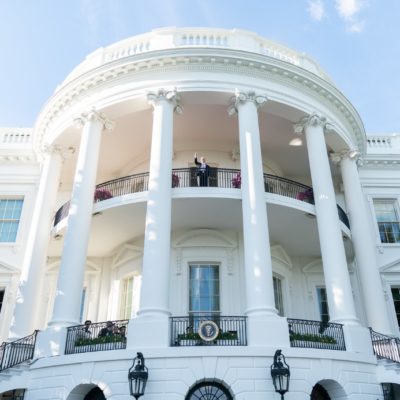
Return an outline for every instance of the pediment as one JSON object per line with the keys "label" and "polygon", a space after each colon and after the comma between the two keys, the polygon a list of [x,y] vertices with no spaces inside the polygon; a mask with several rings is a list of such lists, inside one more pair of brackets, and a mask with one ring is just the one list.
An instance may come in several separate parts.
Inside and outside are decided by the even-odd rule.
{"label": "pediment", "polygon": [[134,259],[141,257],[142,257],[143,253],[143,249],[140,247],[130,244],[126,243],[119,247],[113,260],[113,267],[116,267]]}
{"label": "pediment", "polygon": [[20,270],[13,266],[9,264],[2,262],[0,264],[0,274],[19,274],[20,272]]}
{"label": "pediment", "polygon": [[396,260],[390,262],[383,266],[379,269],[381,273],[400,273],[400,259],[396,259]]}
{"label": "pediment", "polygon": [[220,232],[209,229],[198,229],[185,234],[181,236],[181,237],[174,241],[173,246],[177,248],[190,247],[214,247],[235,248],[236,244],[233,240],[226,235]]}
{"label": "pediment", "polygon": [[320,259],[316,259],[318,260],[314,260],[303,267],[302,271],[306,274],[316,273],[320,274],[324,272],[323,271],[322,260]]}
{"label": "pediment", "polygon": [[292,263],[291,259],[285,250],[281,245],[273,245],[271,248],[271,255],[272,259],[284,264],[290,268],[292,268]]}
{"label": "pediment", "polygon": [[[48,261],[47,269],[47,273],[58,273],[61,262],[61,258],[53,258]],[[102,267],[92,260],[87,260],[86,263],[85,269],[85,273],[96,273],[100,271]]]}

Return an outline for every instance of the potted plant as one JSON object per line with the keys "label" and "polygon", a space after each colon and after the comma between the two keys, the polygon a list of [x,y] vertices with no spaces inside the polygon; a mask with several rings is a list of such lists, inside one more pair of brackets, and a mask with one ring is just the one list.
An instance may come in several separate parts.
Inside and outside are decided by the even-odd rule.
{"label": "potted plant", "polygon": [[220,332],[217,338],[217,345],[221,345],[228,346],[238,345],[238,336],[236,331],[229,331],[225,332],[221,331]]}
{"label": "potted plant", "polygon": [[236,176],[232,178],[232,184],[233,188],[235,188],[240,189],[241,187],[241,172],[239,171],[236,175]]}
{"label": "potted plant", "polygon": [[179,176],[175,173],[172,173],[172,188],[178,187],[179,185],[180,180]]}
{"label": "potted plant", "polygon": [[102,188],[98,188],[95,190],[94,197],[94,201],[97,202],[101,201],[106,200],[113,197],[111,192],[107,189]]}
{"label": "potted plant", "polygon": [[178,335],[178,342],[180,346],[195,346],[200,344],[201,339],[198,333],[192,332],[186,332],[188,333]]}
{"label": "potted plant", "polygon": [[314,196],[312,188],[308,188],[303,191],[299,192],[297,195],[297,199],[303,201],[313,204],[314,202]]}

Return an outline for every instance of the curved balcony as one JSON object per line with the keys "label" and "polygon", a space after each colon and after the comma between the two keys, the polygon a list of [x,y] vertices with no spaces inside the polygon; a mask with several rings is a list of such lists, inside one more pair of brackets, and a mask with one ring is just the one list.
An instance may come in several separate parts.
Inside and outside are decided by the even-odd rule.
{"label": "curved balcony", "polygon": [[[148,185],[149,173],[142,173],[111,180],[97,185],[94,197],[94,202],[100,202],[115,197],[147,191]],[[268,174],[264,174],[264,184],[266,192],[302,201],[310,204],[314,204],[314,198],[312,188],[297,182],[277,176]],[[209,179],[209,187],[236,189],[241,189],[241,179],[240,170],[236,169],[215,168],[211,168]],[[197,168],[187,168],[173,169],[172,173],[171,182],[172,188],[179,188],[198,187],[197,174],[196,175]],[[68,216],[70,202],[68,201],[56,212],[54,220],[54,226]],[[340,206],[337,206],[340,221],[343,222],[349,229],[349,222],[346,214]]]}

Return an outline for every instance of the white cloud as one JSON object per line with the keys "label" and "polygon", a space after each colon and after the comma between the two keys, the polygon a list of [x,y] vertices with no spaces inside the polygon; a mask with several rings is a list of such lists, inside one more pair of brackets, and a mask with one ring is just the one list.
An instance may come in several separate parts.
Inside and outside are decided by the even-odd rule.
{"label": "white cloud", "polygon": [[363,5],[363,4],[362,0],[336,0],[336,8],[339,14],[343,19],[348,20],[352,20],[358,13],[361,9]]}
{"label": "white cloud", "polygon": [[308,6],[307,10],[312,18],[313,19],[319,21],[323,18],[325,14],[325,10],[324,5],[321,0],[308,0]]}
{"label": "white cloud", "polygon": [[365,21],[359,19],[359,14],[362,9],[367,5],[367,0],[335,0],[336,9],[339,15],[347,24],[347,28],[350,32],[359,33],[363,31],[365,26]]}

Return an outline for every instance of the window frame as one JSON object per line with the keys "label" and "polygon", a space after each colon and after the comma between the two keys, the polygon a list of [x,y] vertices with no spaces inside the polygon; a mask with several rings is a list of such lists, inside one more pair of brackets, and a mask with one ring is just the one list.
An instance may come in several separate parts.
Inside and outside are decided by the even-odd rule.
{"label": "window frame", "polygon": [[24,212],[26,199],[24,195],[17,195],[19,194],[11,195],[1,195],[0,193],[0,202],[3,201],[20,201],[21,205],[20,212],[18,220],[14,219],[5,219],[7,218],[1,219],[0,217],[0,227],[3,222],[13,222],[13,223],[17,222],[17,225],[14,238],[12,241],[6,240],[8,241],[2,241],[1,238],[2,232],[0,228],[0,245],[4,246],[11,245],[18,243],[22,224],[20,223],[23,219]]}
{"label": "window frame", "polygon": [[397,221],[391,221],[389,222],[399,223],[399,231],[400,229],[400,212],[399,199],[395,196],[376,195],[371,197],[371,207],[373,212],[374,220],[374,224],[377,241],[380,245],[387,246],[396,246],[400,245],[400,236],[398,241],[391,242],[389,241],[383,241],[379,225],[379,223],[385,221],[379,221],[376,207],[376,203],[380,201],[385,202],[391,202],[394,207],[394,211],[396,215]]}
{"label": "window frame", "polygon": [[218,296],[219,310],[211,312],[197,312],[198,314],[207,315],[209,314],[222,315],[222,281],[221,277],[222,273],[222,267],[220,262],[212,261],[214,262],[200,261],[189,261],[187,267],[188,272],[187,277],[187,300],[186,298],[187,304],[187,315],[193,315],[194,311],[190,309],[191,297],[191,266],[216,266],[218,269]]}
{"label": "window frame", "polygon": [[[118,311],[119,319],[131,319],[133,315],[134,307],[133,301],[134,297],[134,285],[135,275],[128,275],[121,279],[121,282],[119,298],[119,304]],[[128,306],[129,283],[131,281],[130,288],[130,292],[131,294],[130,299],[130,303]],[[129,316],[126,315],[126,312],[130,309]],[[125,289],[128,288],[128,290]]]}

